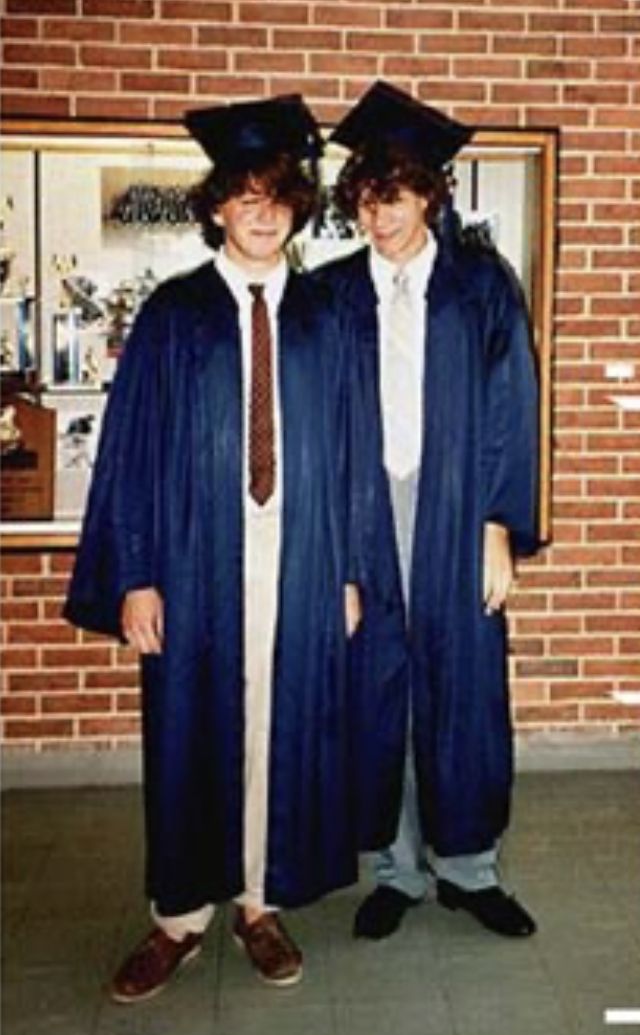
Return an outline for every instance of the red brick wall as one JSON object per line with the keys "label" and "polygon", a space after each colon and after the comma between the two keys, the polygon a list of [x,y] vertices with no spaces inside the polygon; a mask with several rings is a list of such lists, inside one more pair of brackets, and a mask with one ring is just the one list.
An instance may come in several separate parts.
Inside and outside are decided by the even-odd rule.
{"label": "red brick wall", "polygon": [[[522,567],[511,609],[516,720],[520,729],[618,736],[640,730],[640,711],[611,701],[611,690],[640,688],[640,414],[622,413],[607,399],[614,387],[605,378],[605,363],[623,358],[640,364],[640,14],[634,0],[445,0],[316,2],[312,0],[239,0],[3,0],[3,112],[8,116],[175,118],[196,101],[219,102],[301,89],[322,121],[334,121],[376,76],[384,77],[454,115],[487,126],[560,126],[559,259],[553,380],[554,408],[553,547]],[[3,700],[5,738],[31,745],[81,741],[114,744],[137,735],[136,663],[129,652],[66,627],[58,616],[70,559],[69,554],[12,554],[4,557],[5,604]]]}

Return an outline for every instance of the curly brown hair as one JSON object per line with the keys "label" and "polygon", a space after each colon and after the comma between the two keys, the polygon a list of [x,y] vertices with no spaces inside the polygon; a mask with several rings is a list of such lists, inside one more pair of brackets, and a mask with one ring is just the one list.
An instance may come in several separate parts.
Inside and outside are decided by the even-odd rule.
{"label": "curly brown hair", "polygon": [[312,163],[303,161],[290,154],[283,153],[258,156],[242,156],[234,161],[215,165],[204,178],[190,193],[190,205],[196,221],[200,226],[202,236],[206,244],[215,249],[224,241],[224,231],[214,220],[214,216],[219,207],[232,197],[240,196],[248,190],[258,189],[274,200],[291,208],[293,215],[292,236],[300,231],[314,212],[317,203],[318,189],[317,171]]}
{"label": "curly brown hair", "polygon": [[357,220],[358,207],[365,195],[369,199],[388,203],[396,200],[401,189],[406,188],[427,199],[428,203],[425,213],[425,222],[431,226],[435,223],[441,208],[450,196],[453,180],[450,167],[440,170],[431,169],[407,148],[401,145],[382,142],[356,149],[341,169],[334,192],[335,203],[348,219]]}

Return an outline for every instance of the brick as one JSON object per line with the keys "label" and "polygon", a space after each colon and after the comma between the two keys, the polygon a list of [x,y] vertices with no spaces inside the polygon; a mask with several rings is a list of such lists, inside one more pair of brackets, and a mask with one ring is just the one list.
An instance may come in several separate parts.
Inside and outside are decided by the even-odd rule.
{"label": "brick", "polygon": [[569,676],[578,674],[578,665],[576,660],[572,659],[552,659],[546,658],[544,659],[531,661],[527,660],[517,662],[515,670],[518,677],[543,676],[549,677],[556,676]]}
{"label": "brick", "polygon": [[154,0],[82,0],[82,16],[112,18],[122,21],[128,18],[146,18],[151,19],[155,16],[154,5]]}
{"label": "brick", "polygon": [[559,41],[562,54],[569,56],[583,56],[591,59],[595,56],[601,57],[605,56],[620,57],[626,53],[626,41],[621,37],[608,37],[600,36],[595,40],[592,34],[584,36],[564,36]]}
{"label": "brick", "polygon": [[554,702],[539,706],[532,705],[522,706],[516,706],[515,711],[516,720],[521,723],[551,722],[555,725],[559,720],[568,721],[574,718],[578,719],[578,710],[577,705],[564,702],[562,703]]}
{"label": "brick", "polygon": [[50,20],[45,20],[42,24],[42,36],[47,39],[59,39],[67,42],[74,41],[109,42],[115,40],[116,26],[113,22],[106,20],[102,21],[85,18],[66,19],[59,18]]}
{"label": "brick", "polygon": [[529,31],[536,32],[559,34],[584,33],[590,33],[594,31],[595,25],[594,17],[590,15],[579,15],[546,13],[544,14],[530,14],[529,19]]}
{"label": "brick", "polygon": [[[640,217],[640,205],[632,204],[596,204],[594,208],[593,217],[596,221],[632,223]],[[637,268],[637,259],[638,251],[632,250],[629,257],[623,264],[632,269]],[[607,252],[608,260],[613,264],[617,256],[623,255],[623,252]]]}
{"label": "brick", "polygon": [[627,34],[640,33],[640,15],[630,13],[627,15],[602,15],[598,21],[598,27],[601,32],[621,33],[627,35]]}
{"label": "brick", "polygon": [[[341,32],[322,29],[307,29],[303,30],[274,30],[274,48],[292,49],[304,51],[310,49],[337,51],[343,50]],[[354,46],[346,49],[356,49]]]}
{"label": "brick", "polygon": [[48,571],[54,574],[62,573],[66,574],[70,574],[74,568],[76,555],[75,552],[70,552],[57,551],[48,555]]}
{"label": "brick", "polygon": [[422,76],[445,76],[448,71],[448,62],[444,59],[439,59],[420,57],[390,56],[384,58],[382,66],[384,75],[391,78]]}
{"label": "brick", "polygon": [[38,36],[39,27],[39,23],[36,19],[24,18],[10,18],[0,18],[0,38],[6,40],[20,38],[30,38]]}
{"label": "brick", "polygon": [[79,687],[79,672],[47,672],[36,671],[27,673],[9,673],[9,691],[19,693],[64,691],[75,690]]}
{"label": "brick", "polygon": [[509,14],[497,11],[485,10],[474,10],[470,11],[460,11],[458,22],[459,30],[480,32],[486,30],[497,34],[521,32],[525,30],[525,15],[521,13],[517,14]]}
{"label": "brick", "polygon": [[614,651],[614,642],[612,638],[590,636],[586,637],[574,636],[576,637],[562,637],[549,639],[549,652],[551,656],[561,655],[568,655],[573,657],[613,655]]}
{"label": "brick", "polygon": [[552,105],[557,97],[557,87],[554,85],[526,83],[492,83],[490,89],[491,100],[500,103],[547,104]]}
{"label": "brick", "polygon": [[626,148],[625,133],[616,131],[579,131],[571,130],[563,135],[563,144],[565,149],[596,153],[604,151],[611,151],[624,152]]}
{"label": "brick", "polygon": [[561,81],[565,79],[587,79],[590,74],[590,63],[563,59],[544,60],[540,59],[531,59],[526,62],[526,76],[535,79],[550,79],[556,81]]}
{"label": "brick", "polygon": [[[190,46],[193,42],[194,27],[190,25],[179,25],[173,22],[155,22],[151,24],[144,22],[138,23],[129,21],[119,25],[119,40],[122,45],[134,45],[143,44],[147,46],[155,45],[164,46]],[[219,44],[224,46],[224,41],[220,39]]]}
{"label": "brick", "polygon": [[558,40],[553,36],[540,37],[528,34],[508,35],[501,34],[495,36],[492,41],[492,50],[498,54],[521,54],[527,57],[533,54],[544,55],[556,54]]}
{"label": "brick", "polygon": [[385,23],[387,27],[395,29],[427,30],[440,29],[452,29],[454,25],[452,10],[446,10],[446,4],[438,9],[428,10],[420,7],[404,8],[397,7],[389,9],[385,12]]}
{"label": "brick", "polygon": [[549,688],[551,701],[593,699],[605,697],[613,690],[613,682],[604,680],[575,680],[571,681],[554,681]]}
{"label": "brick", "polygon": [[590,546],[556,546],[553,552],[554,559],[557,564],[568,564],[588,567],[592,567],[611,565],[617,563],[617,551],[610,546]]}
{"label": "brick", "polygon": [[311,11],[313,23],[319,25],[342,25],[350,27],[362,27],[379,28],[382,24],[382,12],[374,7],[364,6],[359,8],[347,7],[338,3],[331,4],[321,4],[311,7]]}
{"label": "brick", "polygon": [[[389,32],[373,33],[347,32],[346,37],[346,49],[350,51],[372,51],[378,53],[391,53],[395,52],[402,53],[412,52],[414,48],[414,40],[412,34],[393,33]],[[311,47],[318,45],[311,40],[306,44]]]}
{"label": "brick", "polygon": [[478,34],[469,34],[457,33],[449,35],[438,34],[430,32],[418,38],[418,48],[421,53],[429,53],[440,56],[462,53],[484,53],[488,51],[488,37]]}
{"label": "brick", "polygon": [[340,91],[340,85],[333,79],[316,77],[312,78],[304,76],[273,76],[270,80],[270,89],[273,94],[304,93],[308,101],[318,98],[326,98],[337,97]]}
{"label": "brick", "polygon": [[32,669],[36,667],[37,661],[37,652],[33,649],[8,647],[0,651],[0,662],[4,670],[19,669]]}
{"label": "brick", "polygon": [[152,51],[148,48],[97,46],[80,46],[80,59],[83,64],[90,66],[94,65],[120,69],[125,68],[146,69],[151,68],[152,60]]}
{"label": "brick", "polygon": [[305,3],[279,3],[275,0],[271,0],[268,4],[263,2],[253,3],[240,3],[238,10],[238,21],[243,22],[252,22],[281,25],[307,25],[309,21],[309,5]]}
{"label": "brick", "polygon": [[259,77],[224,75],[217,75],[213,76],[196,76],[196,94],[217,95],[220,99],[239,98],[245,98],[254,99],[265,95],[266,89],[265,80]]}
{"label": "brick", "polygon": [[9,601],[2,600],[0,612],[4,622],[17,621],[33,621],[37,619],[38,615],[38,604],[34,601],[13,600]]}
{"label": "brick", "polygon": [[451,82],[443,83],[431,82],[427,84],[418,86],[417,97],[427,102],[454,102],[458,101],[481,102],[487,98],[487,85],[482,83],[460,82]]}
{"label": "brick", "polygon": [[640,656],[640,636],[633,637],[621,637],[619,643],[619,649],[622,654],[630,654]]}
{"label": "brick", "polygon": [[75,48],[70,46],[50,44],[4,43],[3,52],[4,61],[9,64],[20,64],[38,67],[49,65],[75,65]]}
{"label": "brick", "polygon": [[538,615],[534,617],[517,617],[515,626],[518,633],[527,634],[537,633],[544,634],[562,633],[567,634],[579,632],[581,627],[581,618],[577,616],[550,616]]}
{"label": "brick", "polygon": [[486,57],[482,58],[454,58],[453,63],[453,75],[465,78],[492,79],[519,79],[521,75],[521,61],[512,59]]}
{"label": "brick", "polygon": [[117,694],[116,701],[116,710],[119,712],[128,712],[139,713],[140,709],[140,697],[139,693],[134,694],[130,693]]}
{"label": "brick", "polygon": [[201,46],[217,46],[225,48],[237,47],[256,48],[266,48],[268,40],[267,29],[255,27],[220,26],[214,28],[206,27],[197,27],[197,44]]}
{"label": "brick", "polygon": [[268,54],[249,52],[239,52],[234,55],[234,68],[240,72],[261,72],[265,74],[272,72],[291,72],[304,73],[305,67],[305,60],[303,54],[295,54],[291,52]]}
{"label": "brick", "polygon": [[104,667],[109,665],[111,660],[111,647],[81,646],[76,646],[68,649],[44,649],[42,653],[42,664],[44,668],[57,668]]}
{"label": "brick", "polygon": [[534,657],[541,656],[544,652],[544,640],[531,637],[528,638],[515,636],[511,636],[509,645],[510,653],[520,657]]}
{"label": "brick", "polygon": [[[76,115],[80,118],[90,118],[103,119],[108,118],[144,121],[150,117],[150,100],[131,98],[103,97],[79,97],[76,102]],[[184,104],[182,104],[182,113],[184,110]]]}
{"label": "brick", "polygon": [[200,22],[216,22],[227,23],[232,20],[233,12],[231,4],[211,2],[211,0],[163,0],[160,9],[160,19],[171,19],[180,20],[191,23]]}
{"label": "brick", "polygon": [[42,622],[37,624],[22,625],[20,624],[10,625],[8,629],[8,642],[16,644],[21,643],[25,644],[54,643],[71,643],[77,640],[77,631],[69,625],[46,623]]}
{"label": "brick", "polygon": [[640,304],[638,297],[618,297],[616,298],[592,298],[590,306],[590,311],[595,315],[618,315],[622,316],[627,315],[631,316],[635,315],[638,311]]}
{"label": "brick", "polygon": [[68,714],[73,715],[109,711],[112,704],[111,694],[82,694],[58,694],[50,697],[45,694],[41,699],[42,714]]}
{"label": "brick", "polygon": [[117,80],[115,73],[111,72],[86,72],[73,70],[51,69],[44,69],[41,73],[41,89],[46,90],[63,91],[71,93],[83,92],[106,93],[116,90]]}
{"label": "brick", "polygon": [[122,88],[124,91],[145,92],[179,93],[184,94],[189,93],[189,80],[188,76],[148,72],[139,74],[126,72],[121,75]]}
{"label": "brick", "polygon": [[626,83],[635,82],[635,77],[637,73],[635,63],[631,61],[597,61],[595,64],[595,73],[598,80],[619,80]]}
{"label": "brick", "polygon": [[177,48],[158,51],[156,57],[157,66],[161,69],[172,69],[206,71],[225,71],[228,66],[228,55],[225,51],[216,52],[209,50],[197,50],[193,48],[185,49]]}
{"label": "brick", "polygon": [[557,279],[558,291],[565,292],[591,293],[595,290],[602,292],[619,292],[622,287],[622,275],[615,273],[608,274],[592,273],[582,273],[580,274],[559,272]]}
{"label": "brick", "polygon": [[312,74],[333,74],[337,76],[349,75],[354,76],[374,76],[376,72],[378,63],[377,57],[368,55],[340,54],[310,54],[309,59],[309,69]]}
{"label": "brick", "polygon": [[86,672],[84,679],[86,689],[103,688],[121,689],[136,687],[139,682],[139,673],[137,668],[132,670],[115,669],[95,670]]}
{"label": "brick", "polygon": [[580,573],[572,571],[540,570],[541,571],[530,570],[522,572],[518,575],[517,584],[518,589],[541,588],[546,588],[575,587],[580,585]]}
{"label": "brick", "polygon": [[36,718],[38,719],[7,720],[4,726],[4,735],[7,740],[16,740],[20,739],[34,741],[45,739],[70,739],[73,735],[73,719],[50,719]]}
{"label": "brick", "polygon": [[596,83],[578,84],[565,84],[562,89],[563,101],[568,104],[611,105],[624,105],[628,99],[628,86]]}
{"label": "brick", "polygon": [[98,718],[80,718],[78,728],[80,737],[111,736],[125,737],[130,736],[138,736],[140,731],[140,720],[136,718],[106,717]]}
{"label": "brick", "polygon": [[65,594],[68,584],[68,579],[62,577],[58,578],[38,578],[28,579],[16,578],[13,585],[14,595],[18,597],[34,597],[38,598],[47,597],[61,597]]}
{"label": "brick", "polygon": [[554,593],[552,599],[552,609],[559,611],[575,611],[614,610],[616,603],[616,595],[611,593],[586,591],[579,593]]}
{"label": "brick", "polygon": [[585,719],[592,720],[608,720],[622,722],[627,719],[633,721],[637,721],[640,716],[640,706],[628,706],[622,705],[617,702],[612,703],[592,704],[585,704],[584,709],[584,713]]}
{"label": "brick", "polygon": [[38,85],[38,72],[21,69],[0,69],[0,82],[3,88],[22,90],[26,89],[31,90],[37,89]]}
{"label": "brick", "polygon": [[15,552],[17,553],[3,553],[0,562],[3,575],[28,574],[40,574],[44,571],[43,558],[41,554]]}
{"label": "brick", "polygon": [[561,519],[585,520],[590,519],[610,520],[615,519],[617,508],[615,503],[608,503],[585,501],[556,502],[553,507],[553,515]]}
{"label": "brick", "polygon": [[76,14],[76,0],[6,0],[6,10],[9,14],[32,15],[54,15],[67,16]]}
{"label": "brick", "polygon": [[590,571],[586,573],[586,586],[607,586],[611,587],[637,584],[638,579],[637,572],[630,570],[606,570],[602,571]]}
{"label": "brick", "polygon": [[16,715],[35,715],[37,712],[37,699],[32,696],[19,696],[10,698],[4,697],[1,702],[0,713],[5,716]]}
{"label": "brick", "polygon": [[564,186],[564,196],[568,198],[621,198],[625,197],[626,184],[620,179],[602,177],[595,179],[577,179],[566,182]]}

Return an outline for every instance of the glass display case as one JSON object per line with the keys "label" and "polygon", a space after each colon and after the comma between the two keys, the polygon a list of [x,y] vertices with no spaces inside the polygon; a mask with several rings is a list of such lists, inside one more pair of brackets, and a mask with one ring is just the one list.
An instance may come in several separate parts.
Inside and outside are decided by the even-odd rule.
{"label": "glass display case", "polygon": [[[10,475],[11,507],[3,494],[1,534],[3,546],[71,545],[75,542],[91,474],[104,406],[119,354],[138,308],[160,280],[211,257],[189,213],[188,192],[207,168],[206,158],[177,125],[5,122],[2,126],[2,186],[0,190],[0,358],[3,396],[1,451],[16,454],[4,425],[12,421],[15,440],[17,418],[16,398],[52,413],[54,445],[43,446],[42,463],[52,465],[47,509],[22,519]],[[456,205],[464,220],[493,241],[517,271],[529,300],[541,374],[542,481],[540,514],[542,536],[548,537],[550,451],[549,373],[553,290],[556,164],[556,137],[552,131],[480,130],[455,162]],[[310,267],[360,245],[357,228],[343,220],[332,203],[332,187],[346,153],[331,146],[321,163],[322,207],[313,222],[291,243],[291,259],[297,266]]]}

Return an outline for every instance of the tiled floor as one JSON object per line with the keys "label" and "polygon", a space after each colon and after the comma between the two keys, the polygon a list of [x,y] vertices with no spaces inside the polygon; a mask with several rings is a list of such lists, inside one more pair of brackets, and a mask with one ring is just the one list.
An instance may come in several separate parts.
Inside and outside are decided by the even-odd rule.
{"label": "tiled floor", "polygon": [[640,1008],[640,776],[639,772],[523,773],[518,780],[513,823],[502,858],[506,878],[537,917],[541,929],[534,938],[514,943],[484,931],[469,917],[428,903],[410,912],[400,933],[381,943],[354,942],[349,932],[354,908],[371,882],[365,875],[361,884],[289,916],[289,926],[305,948],[306,973],[301,986],[277,991],[262,986],[228,936],[229,919],[221,909],[206,940],[205,952],[156,999],[136,1006],[115,1006],[106,999],[103,985],[123,954],[147,927],[146,907],[140,896],[142,855],[139,789],[127,788],[7,791],[3,805],[3,1035],[348,1035],[603,1035],[608,1032],[640,1032],[640,1027],[609,1027],[603,1023],[604,1008]]}

